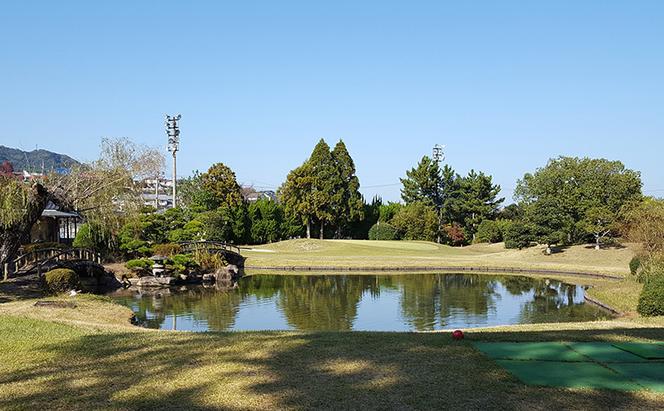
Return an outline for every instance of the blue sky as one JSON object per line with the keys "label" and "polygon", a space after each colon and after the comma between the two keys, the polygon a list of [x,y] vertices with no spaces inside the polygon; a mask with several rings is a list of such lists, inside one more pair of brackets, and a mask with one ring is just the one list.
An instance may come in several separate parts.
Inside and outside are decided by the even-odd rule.
{"label": "blue sky", "polygon": [[289,170],[301,164],[321,136],[331,144],[343,138],[355,160],[365,196],[399,199],[399,178],[437,143],[446,144],[447,162],[463,174],[472,168],[492,174],[509,200],[517,178],[559,155],[615,158],[642,172],[646,193],[664,196],[664,3],[660,1],[557,1],[377,2],[169,1],[58,2],[6,1],[0,13],[0,83],[0,144],[27,149],[44,148],[87,160],[95,158],[101,137],[128,137],[145,145],[165,147],[163,114],[182,113],[182,140],[178,166],[183,175],[221,161],[233,167],[242,183],[272,189],[281,184]]}

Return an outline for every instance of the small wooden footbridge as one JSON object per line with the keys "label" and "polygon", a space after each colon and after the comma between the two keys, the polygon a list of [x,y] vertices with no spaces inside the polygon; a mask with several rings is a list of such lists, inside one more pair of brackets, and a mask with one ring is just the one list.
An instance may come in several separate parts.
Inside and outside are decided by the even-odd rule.
{"label": "small wooden footbridge", "polygon": [[93,250],[84,248],[43,248],[25,252],[15,259],[3,266],[4,279],[14,276],[36,273],[40,275],[45,272],[51,269],[61,267],[65,268],[78,267],[85,267],[91,269],[103,269],[101,255],[97,252]]}

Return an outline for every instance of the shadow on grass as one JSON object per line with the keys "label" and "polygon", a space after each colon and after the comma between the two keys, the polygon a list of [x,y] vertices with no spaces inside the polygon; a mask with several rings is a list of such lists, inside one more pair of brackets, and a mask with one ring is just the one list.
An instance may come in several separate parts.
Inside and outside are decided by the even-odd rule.
{"label": "shadow on grass", "polygon": [[[448,334],[362,333],[240,333],[198,334],[155,332],[132,332],[88,335],[69,339],[65,343],[36,345],[34,358],[26,358],[14,371],[0,373],[0,409],[52,408],[65,409],[320,409],[563,409],[656,408],[661,407],[664,396],[645,393],[574,390],[528,387],[518,382],[494,363],[473,349],[468,342],[453,343]],[[526,333],[485,333],[469,334],[471,339],[521,341],[558,340],[609,341],[630,338],[663,339],[662,329],[644,329]]]}

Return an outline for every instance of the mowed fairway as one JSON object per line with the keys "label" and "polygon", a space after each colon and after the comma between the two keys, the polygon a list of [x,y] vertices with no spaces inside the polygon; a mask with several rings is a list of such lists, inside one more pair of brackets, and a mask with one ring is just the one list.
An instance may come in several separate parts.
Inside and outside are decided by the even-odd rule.
{"label": "mowed fairway", "polygon": [[[609,322],[588,324],[582,329],[573,325],[552,324],[534,333],[520,327],[471,332],[465,342],[453,342],[448,333],[417,334],[413,333],[221,333],[199,334],[144,330],[132,327],[128,324],[129,311],[102,300],[80,297],[76,309],[59,309],[56,320],[49,309],[34,307],[30,301],[2,304],[0,311],[0,410],[48,409],[65,410],[112,409],[223,409],[234,410],[297,409],[519,409],[657,409],[664,405],[664,395],[647,391],[627,392],[545,388],[524,385],[473,347],[472,341],[578,340],[583,341],[643,341],[664,338],[663,329],[643,324]],[[106,318],[109,312],[116,314],[114,322]]]}
{"label": "mowed fairway", "polygon": [[394,241],[342,240],[302,240],[287,241],[257,247],[242,252],[248,258],[247,267],[303,267],[376,268],[392,267],[409,268],[432,267],[485,267],[554,270],[573,272],[585,272],[623,276],[628,274],[628,264],[634,253],[633,246],[595,250],[590,246],[573,246],[562,249],[552,255],[544,255],[542,247],[535,247],[523,250],[506,250],[502,244],[481,244],[464,247],[453,247],[427,242]]}

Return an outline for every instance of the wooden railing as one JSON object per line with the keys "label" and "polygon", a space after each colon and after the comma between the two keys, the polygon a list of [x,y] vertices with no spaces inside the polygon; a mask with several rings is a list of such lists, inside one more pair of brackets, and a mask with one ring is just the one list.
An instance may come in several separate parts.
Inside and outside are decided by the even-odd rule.
{"label": "wooden railing", "polygon": [[94,250],[82,248],[46,248],[29,251],[3,266],[5,279],[9,278],[12,274],[30,272],[36,269],[39,273],[46,264],[64,261],[90,261],[99,264],[102,262],[101,255]]}

